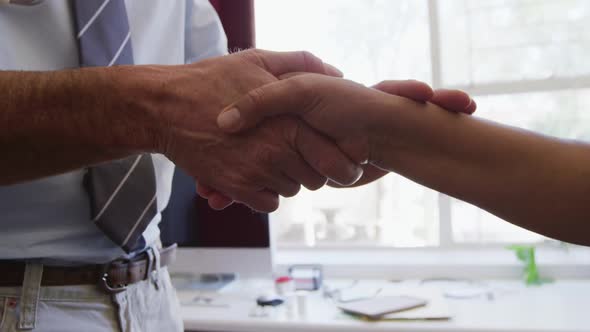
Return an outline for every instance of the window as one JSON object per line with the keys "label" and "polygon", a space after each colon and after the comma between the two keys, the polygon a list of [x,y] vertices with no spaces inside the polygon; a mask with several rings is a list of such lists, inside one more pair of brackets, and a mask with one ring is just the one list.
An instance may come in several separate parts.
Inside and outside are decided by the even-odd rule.
{"label": "window", "polygon": [[[590,139],[590,60],[590,2],[583,0],[401,0],[397,1],[379,0],[306,0],[292,1],[256,0],[257,45],[261,48],[276,50],[307,49],[343,70],[347,78],[369,85],[383,80],[412,78],[425,81],[436,87],[459,88],[473,95],[478,103],[477,115],[499,122],[562,137]],[[322,189],[316,192],[303,191],[296,198],[284,199],[274,216],[278,247],[446,247],[503,243],[543,242],[543,237],[510,224],[484,211],[416,184],[398,175],[391,174],[365,187],[350,189]]]}

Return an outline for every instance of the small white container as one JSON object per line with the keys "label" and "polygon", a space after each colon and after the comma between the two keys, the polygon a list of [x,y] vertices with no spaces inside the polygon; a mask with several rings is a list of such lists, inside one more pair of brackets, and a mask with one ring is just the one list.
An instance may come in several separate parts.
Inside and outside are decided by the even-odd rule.
{"label": "small white container", "polygon": [[295,291],[295,284],[294,279],[288,276],[283,276],[275,279],[275,288],[277,295],[285,297],[290,295],[294,293]]}
{"label": "small white container", "polygon": [[295,297],[296,295],[297,310],[299,318],[300,319],[304,319],[307,317],[308,311],[307,305],[308,299],[308,292],[302,291],[297,291]]}

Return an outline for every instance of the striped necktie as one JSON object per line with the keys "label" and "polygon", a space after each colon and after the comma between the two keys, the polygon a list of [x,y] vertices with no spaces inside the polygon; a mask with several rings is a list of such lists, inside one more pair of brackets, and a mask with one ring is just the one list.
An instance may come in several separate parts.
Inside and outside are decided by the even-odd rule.
{"label": "striped necktie", "polygon": [[[92,220],[108,237],[127,252],[142,248],[145,244],[142,234],[157,212],[155,175],[151,154],[143,154],[90,167],[84,181],[90,196]],[[80,66],[107,66],[127,64],[133,64],[133,54],[126,8],[123,0],[74,0],[73,5],[77,30],[77,39],[79,44]]]}

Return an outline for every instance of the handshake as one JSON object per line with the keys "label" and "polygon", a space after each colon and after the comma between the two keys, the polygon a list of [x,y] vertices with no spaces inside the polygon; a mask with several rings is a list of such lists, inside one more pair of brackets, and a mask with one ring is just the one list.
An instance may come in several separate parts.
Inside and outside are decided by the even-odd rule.
{"label": "handshake", "polygon": [[198,181],[198,194],[207,199],[211,208],[222,209],[235,202],[243,203],[258,211],[269,212],[278,208],[278,195],[289,197],[297,194],[301,185],[314,191],[325,185],[340,186],[362,185],[374,181],[404,162],[396,159],[396,152],[408,148],[408,140],[413,139],[403,134],[415,118],[402,116],[410,112],[447,111],[455,117],[475,112],[476,105],[466,93],[452,90],[432,90],[427,84],[416,81],[384,81],[370,88],[342,78],[341,72],[307,52],[273,52],[258,50],[249,50],[221,57],[206,60],[190,65],[177,67],[177,75],[164,74],[154,67],[152,75],[160,75],[160,81],[164,82],[154,97],[154,102],[166,101],[168,109],[166,131],[158,143],[160,150]]}

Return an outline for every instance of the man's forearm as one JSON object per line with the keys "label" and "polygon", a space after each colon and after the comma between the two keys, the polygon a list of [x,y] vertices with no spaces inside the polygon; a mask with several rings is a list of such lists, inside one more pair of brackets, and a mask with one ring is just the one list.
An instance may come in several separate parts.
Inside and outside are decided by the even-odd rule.
{"label": "man's forearm", "polygon": [[147,148],[148,129],[140,125],[138,116],[132,113],[132,107],[127,108],[123,101],[128,99],[117,98],[125,93],[119,81],[121,77],[117,68],[90,68],[79,70],[69,70],[49,72],[20,72],[8,71],[0,72],[0,147],[4,153],[0,165],[0,185],[10,184],[65,172],[94,164],[124,157]]}
{"label": "man's forearm", "polygon": [[590,214],[590,145],[577,142],[556,139],[472,117],[446,113],[430,103],[417,111],[410,111],[416,104],[409,102],[408,108],[396,106],[397,111],[386,113],[390,127],[378,142],[373,154],[377,165],[405,176],[429,187],[479,206],[513,223],[548,236],[575,243],[589,244]]}

